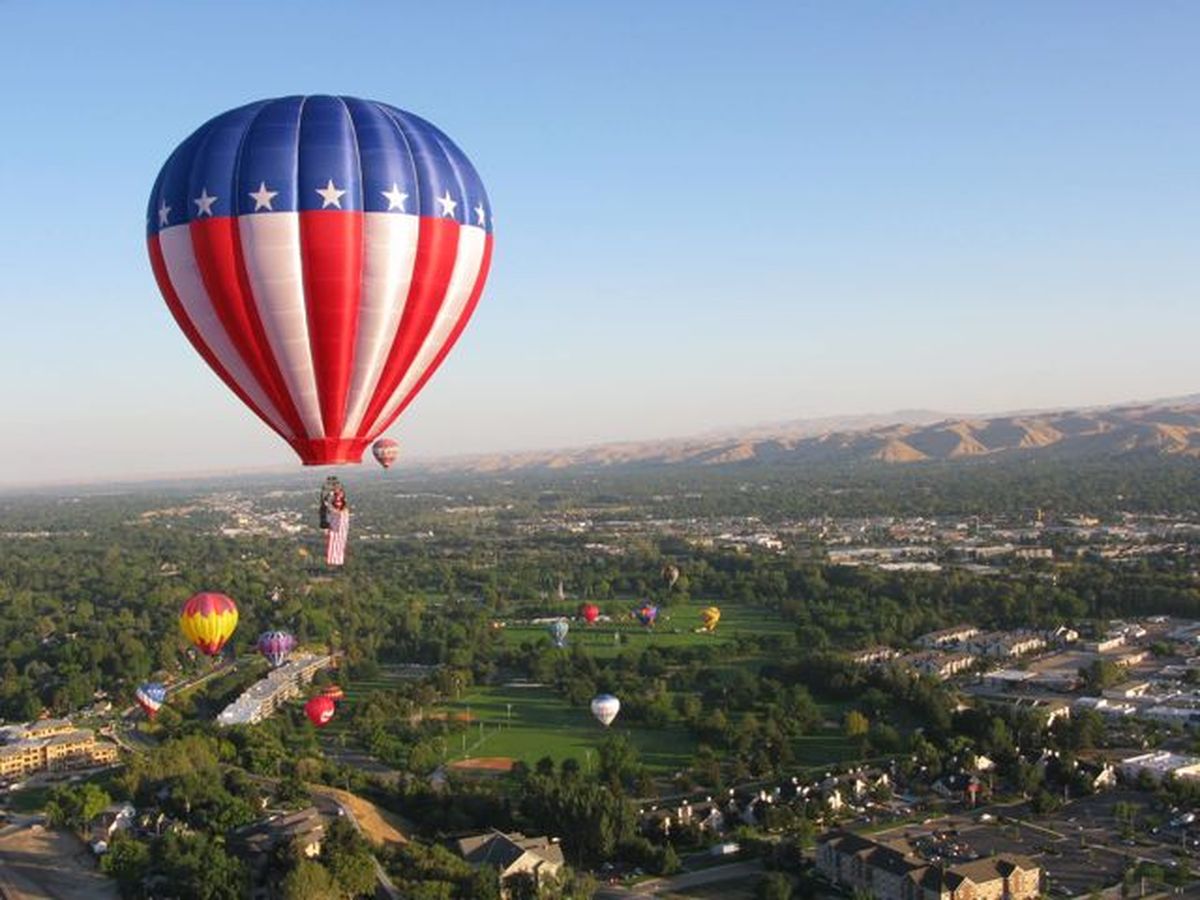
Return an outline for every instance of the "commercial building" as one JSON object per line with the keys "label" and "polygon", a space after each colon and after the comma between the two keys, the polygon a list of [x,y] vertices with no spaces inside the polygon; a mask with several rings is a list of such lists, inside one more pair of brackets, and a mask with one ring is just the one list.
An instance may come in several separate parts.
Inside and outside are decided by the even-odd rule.
{"label": "commercial building", "polygon": [[1032,900],[1041,894],[1041,869],[1036,863],[1024,857],[1006,854],[948,865],[926,861],[905,841],[886,843],[851,833],[838,831],[826,834],[817,841],[817,868],[830,882],[856,894],[861,893],[880,900]]}
{"label": "commercial building", "polygon": [[301,695],[304,687],[311,682],[318,671],[331,665],[335,659],[329,655],[302,654],[276,669],[250,687],[218,715],[216,721],[219,726],[226,727],[237,725],[256,724],[269,716],[285,702]]}
{"label": "commercial building", "polygon": [[74,728],[68,720],[46,720],[22,726],[9,726],[0,733],[0,740],[5,741],[0,747],[0,779],[20,778],[42,771],[61,771],[110,764],[118,759],[118,749],[115,744],[98,740],[92,730]]}
{"label": "commercial building", "polygon": [[1119,764],[1118,771],[1125,779],[1136,780],[1145,772],[1155,783],[1160,782],[1169,775],[1183,779],[1200,779],[1200,757],[1191,756],[1163,751],[1156,751],[1127,758]]}

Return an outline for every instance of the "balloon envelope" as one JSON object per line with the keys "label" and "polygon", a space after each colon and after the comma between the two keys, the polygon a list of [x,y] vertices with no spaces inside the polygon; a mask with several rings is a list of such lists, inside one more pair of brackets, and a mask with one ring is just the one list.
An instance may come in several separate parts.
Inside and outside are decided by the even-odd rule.
{"label": "balloon envelope", "polygon": [[565,646],[567,636],[569,629],[569,623],[564,619],[558,619],[549,626],[549,631],[556,646],[561,648]]}
{"label": "balloon envelope", "polygon": [[491,206],[478,174],[460,149],[431,123],[390,105],[348,97],[291,96],[255,102],[221,114],[204,124],[174,150],[157,176],[148,201],[147,246],[153,273],[169,309],[190,343],[224,383],[308,465],[359,463],[364,449],[401,414],[449,353],[477,305],[489,270],[493,243]]}
{"label": "balloon envelope", "polygon": [[598,618],[600,610],[596,604],[583,604],[580,608],[580,614],[585,621],[589,624],[594,623]]}
{"label": "balloon envelope", "polygon": [[646,626],[653,625],[658,615],[658,606],[651,604],[646,604],[634,611],[635,616],[640,623]]}
{"label": "balloon envelope", "polygon": [[620,711],[620,700],[614,696],[607,694],[599,695],[591,701],[591,711],[594,717],[603,725],[607,727],[614,721]]}
{"label": "balloon envelope", "polygon": [[210,656],[217,656],[236,628],[238,620],[237,606],[232,599],[222,594],[213,592],[201,592],[188,599],[181,610],[180,623],[182,632],[200,651]]}
{"label": "balloon envelope", "polygon": [[666,564],[663,569],[662,574],[668,588],[673,587],[678,579],[680,574],[679,568],[672,564]]}
{"label": "balloon envelope", "polygon": [[345,694],[342,688],[337,685],[330,685],[323,690],[322,695],[331,699],[336,703],[339,702],[345,698]]}
{"label": "balloon envelope", "polygon": [[331,721],[334,715],[336,708],[334,701],[329,696],[320,695],[310,699],[305,706],[305,713],[309,720],[318,728],[323,727]]}
{"label": "balloon envelope", "polygon": [[258,639],[257,648],[262,655],[268,660],[272,667],[280,666],[295,647],[296,643],[294,636],[286,631],[273,630],[265,632]]}
{"label": "balloon envelope", "polygon": [[394,440],[386,438],[381,438],[372,444],[372,453],[379,464],[385,469],[390,468],[399,456],[399,444]]}
{"label": "balloon envelope", "polygon": [[714,631],[721,617],[721,612],[719,608],[714,606],[710,606],[703,609],[700,613],[702,624],[704,630],[710,632]]}
{"label": "balloon envelope", "polygon": [[161,683],[153,682],[140,684],[135,693],[135,698],[138,704],[152,721],[155,717],[165,701],[167,690]]}

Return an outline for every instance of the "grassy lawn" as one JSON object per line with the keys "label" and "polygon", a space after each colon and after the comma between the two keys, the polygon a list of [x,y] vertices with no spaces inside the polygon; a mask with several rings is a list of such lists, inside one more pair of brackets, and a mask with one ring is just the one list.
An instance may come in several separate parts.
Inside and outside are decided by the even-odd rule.
{"label": "grassy lawn", "polygon": [[[571,628],[566,641],[584,646],[596,659],[616,656],[623,649],[637,649],[651,646],[684,647],[731,644],[741,635],[785,634],[793,632],[793,627],[769,610],[743,605],[725,604],[722,608],[722,617],[714,633],[710,634],[696,631],[700,624],[699,611],[709,605],[706,601],[693,600],[661,611],[655,626],[646,629],[628,615],[635,604],[614,601],[600,604],[603,613],[613,616],[613,622],[600,622],[591,626],[574,617],[576,605],[564,605],[564,614],[571,618]],[[510,624],[503,631],[505,641],[512,645],[550,639],[545,625]]]}
{"label": "grassy lawn", "polygon": [[[574,708],[547,688],[488,687],[475,689],[450,708],[469,712],[478,724],[473,724],[466,733],[466,756],[507,756],[532,764],[546,755],[558,761],[572,756],[587,768],[589,751],[594,766],[597,748],[608,733],[624,734],[637,749],[642,762],[656,772],[673,772],[686,764],[694,749],[693,738],[681,727],[675,724],[659,730],[622,725],[620,718],[607,730],[597,723],[586,708]],[[448,748],[451,761],[464,758],[461,737],[455,737]]]}

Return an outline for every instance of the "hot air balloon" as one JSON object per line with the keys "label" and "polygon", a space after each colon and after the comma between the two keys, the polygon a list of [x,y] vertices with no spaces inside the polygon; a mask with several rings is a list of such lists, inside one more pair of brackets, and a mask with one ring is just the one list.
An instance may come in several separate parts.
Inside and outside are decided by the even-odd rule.
{"label": "hot air balloon", "polygon": [[322,692],[322,696],[327,697],[335,702],[335,704],[345,699],[345,694],[342,688],[337,685],[328,685]]}
{"label": "hot air balloon", "polygon": [[379,464],[385,469],[389,469],[394,463],[399,455],[399,445],[397,441],[387,438],[382,438],[375,441],[372,447],[372,453]]}
{"label": "hot air balloon", "polygon": [[715,606],[709,606],[700,611],[700,615],[702,623],[702,630],[710,633],[714,631],[721,617],[721,612],[719,608]]}
{"label": "hot air balloon", "polygon": [[148,201],[147,248],[157,284],[180,329],[212,370],[269,427],[289,443],[305,465],[359,463],[364,449],[396,420],[444,360],[475,310],[489,270],[493,244],[491,206],[475,169],[455,144],[431,123],[390,105],[348,97],[292,96],[255,102],[212,118],[178,146],[158,173]]}
{"label": "hot air balloon", "polygon": [[146,713],[149,720],[154,720],[159,710],[165,701],[167,690],[161,683],[153,682],[140,684],[135,693],[135,698],[137,703]]}
{"label": "hot air balloon", "polygon": [[680,575],[680,570],[675,564],[668,564],[663,567],[662,576],[666,584],[668,589],[673,588]]}
{"label": "hot air balloon", "polygon": [[284,631],[274,630],[262,633],[257,642],[257,648],[273,667],[281,666],[296,645],[296,641],[293,635]]}
{"label": "hot air balloon", "polygon": [[566,639],[569,629],[569,623],[564,619],[558,619],[549,625],[549,630],[556,647],[561,648],[566,647]]}
{"label": "hot air balloon", "polygon": [[579,613],[582,618],[589,624],[594,624],[598,619],[600,611],[597,605],[590,603],[585,603],[580,606]]}
{"label": "hot air balloon", "polygon": [[616,718],[620,709],[620,700],[614,696],[609,694],[600,694],[591,701],[591,711],[593,715],[603,726],[608,727]]}
{"label": "hot air balloon", "polygon": [[304,708],[305,714],[314,725],[319,728],[323,727],[331,721],[335,713],[336,707],[333,699],[322,694],[309,699]]}
{"label": "hot air balloon", "polygon": [[181,610],[180,625],[185,636],[202,652],[210,656],[217,656],[236,628],[238,620],[238,610],[233,600],[223,594],[212,592],[201,592],[188,599]]}
{"label": "hot air balloon", "polygon": [[649,627],[653,625],[658,615],[658,606],[647,603],[634,611],[634,615],[642,625]]}

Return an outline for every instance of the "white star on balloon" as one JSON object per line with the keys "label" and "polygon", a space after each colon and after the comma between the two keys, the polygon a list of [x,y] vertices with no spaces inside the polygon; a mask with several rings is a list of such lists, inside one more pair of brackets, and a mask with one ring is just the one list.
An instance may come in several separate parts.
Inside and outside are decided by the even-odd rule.
{"label": "white star on balloon", "polygon": [[169,205],[165,204],[165,201],[160,201],[160,206],[157,211],[158,217],[158,223],[161,228],[167,225],[171,208]]}
{"label": "white star on balloon", "polygon": [[442,208],[441,215],[446,216],[454,216],[457,202],[452,199],[448,189],[442,197],[435,198]]}
{"label": "white star on balloon", "polygon": [[400,191],[396,182],[394,182],[389,191],[381,191],[381,193],[388,201],[388,210],[398,209],[403,213],[405,210],[405,202],[408,198],[408,194]]}
{"label": "white star on balloon", "polygon": [[344,189],[339,190],[335,186],[331,178],[327,183],[326,187],[316,189],[316,191],[323,199],[322,209],[331,206],[341,209],[340,199],[347,191]]}
{"label": "white star on balloon", "polygon": [[273,211],[272,201],[280,192],[268,190],[264,182],[260,182],[260,188],[255,192],[249,192],[249,196],[255,201],[255,212],[263,210]]}
{"label": "white star on balloon", "polygon": [[474,211],[477,217],[479,227],[486,225],[486,217],[484,208],[481,203],[480,205],[475,206]]}
{"label": "white star on balloon", "polygon": [[213,215],[212,206],[219,197],[207,195],[206,187],[204,187],[200,196],[193,201],[197,205],[198,209],[197,217],[207,215],[211,217]]}

